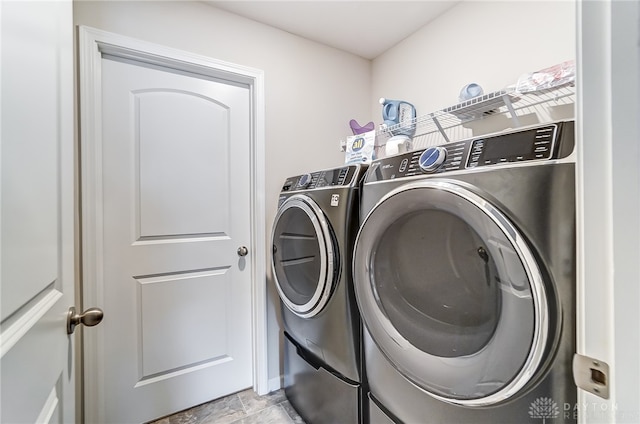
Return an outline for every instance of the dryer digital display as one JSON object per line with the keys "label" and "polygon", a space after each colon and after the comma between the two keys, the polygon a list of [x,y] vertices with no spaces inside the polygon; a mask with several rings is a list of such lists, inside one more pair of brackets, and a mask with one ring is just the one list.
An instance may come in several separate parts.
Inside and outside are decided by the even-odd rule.
{"label": "dryer digital display", "polygon": [[547,126],[524,131],[473,140],[467,167],[473,167],[491,165],[500,163],[511,162],[546,159],[550,158],[554,149],[557,126],[554,125]]}

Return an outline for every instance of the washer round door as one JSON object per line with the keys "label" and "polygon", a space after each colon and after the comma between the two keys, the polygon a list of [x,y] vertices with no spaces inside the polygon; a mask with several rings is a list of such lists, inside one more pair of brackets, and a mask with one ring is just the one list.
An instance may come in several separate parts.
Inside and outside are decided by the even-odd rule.
{"label": "washer round door", "polygon": [[534,256],[514,225],[492,204],[458,182],[434,179],[405,185],[389,193],[373,208],[364,221],[357,238],[353,264],[356,293],[365,325],[383,354],[404,377],[433,396],[446,402],[473,407],[488,406],[502,402],[518,393],[536,374],[545,357],[545,350],[551,337],[549,323],[551,311],[541,273]]}
{"label": "washer round door", "polygon": [[308,318],[316,315],[322,310],[329,300],[337,273],[338,261],[335,253],[331,229],[320,207],[308,196],[297,194],[286,199],[280,207],[275,219],[272,235],[272,268],[276,286],[283,304],[297,316]]}

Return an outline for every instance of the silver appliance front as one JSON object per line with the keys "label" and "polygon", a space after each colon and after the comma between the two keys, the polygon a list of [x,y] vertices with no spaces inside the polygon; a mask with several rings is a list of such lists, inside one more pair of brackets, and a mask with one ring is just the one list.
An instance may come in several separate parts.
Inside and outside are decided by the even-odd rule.
{"label": "silver appliance front", "polygon": [[543,280],[534,256],[517,228],[494,206],[462,184],[452,180],[433,179],[406,184],[392,191],[373,208],[361,226],[354,259],[355,280],[366,283],[355,285],[360,308],[369,331],[386,357],[413,383],[441,400],[466,406],[487,406],[505,401],[523,388],[540,366],[549,335],[549,307]]}
{"label": "silver appliance front", "polygon": [[287,178],[282,185],[272,232],[272,278],[281,301],[281,319],[284,343],[283,374],[285,392],[292,405],[306,422],[328,423],[339,422],[360,423],[362,418],[362,359],[361,340],[362,330],[351,277],[352,252],[359,221],[359,193],[361,179],[366,166],[348,165],[339,168],[323,170]]}
{"label": "silver appliance front", "polygon": [[285,333],[284,340],[284,387],[286,395],[290,402],[306,421],[311,424],[360,423],[361,405],[360,399],[362,387],[360,383],[348,381],[334,374],[323,362],[303,348]]}
{"label": "silver appliance front", "polygon": [[353,265],[355,291],[364,324],[365,369],[368,380],[371,417],[388,417],[392,422],[429,424],[454,422],[460,424],[535,423],[548,418],[564,424],[577,422],[577,391],[570,374],[575,347],[575,306],[576,287],[574,123],[562,122],[458,142],[386,158],[373,162],[364,180],[361,199],[361,227],[356,241]]}

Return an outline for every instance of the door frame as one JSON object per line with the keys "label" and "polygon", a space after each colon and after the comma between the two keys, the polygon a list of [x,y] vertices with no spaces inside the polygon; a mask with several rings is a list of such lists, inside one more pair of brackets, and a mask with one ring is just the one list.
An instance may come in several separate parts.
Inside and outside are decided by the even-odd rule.
{"label": "door frame", "polygon": [[[80,204],[81,240],[81,277],[78,289],[81,294],[83,305],[102,305],[104,297],[102,275],[103,234],[98,230],[102,227],[102,153],[100,148],[102,139],[102,107],[101,66],[103,53],[136,60],[151,64],[223,79],[248,86],[250,93],[251,130],[250,135],[250,219],[251,245],[254,253],[248,257],[251,280],[252,311],[251,324],[253,389],[260,395],[268,393],[268,357],[267,340],[265,208],[265,120],[264,75],[263,71],[120,35],[84,26],[78,26],[79,95],[80,175],[81,200]],[[94,405],[90,410],[84,408],[84,418],[90,422],[103,422],[105,412],[103,400],[104,377],[97,361],[97,353],[104,350],[100,339],[95,332],[87,332],[84,336],[82,358],[83,369],[98,370],[94,378],[88,379],[86,374],[81,371],[83,386],[81,404]]]}

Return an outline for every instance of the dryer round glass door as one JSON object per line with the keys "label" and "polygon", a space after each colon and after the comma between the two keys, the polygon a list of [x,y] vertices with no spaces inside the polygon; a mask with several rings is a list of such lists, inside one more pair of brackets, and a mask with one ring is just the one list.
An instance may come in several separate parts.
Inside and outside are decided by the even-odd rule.
{"label": "dryer round glass door", "polygon": [[549,322],[552,311],[539,267],[529,247],[514,225],[496,207],[470,190],[450,180],[430,180],[405,185],[385,196],[366,217],[358,235],[353,266],[356,292],[365,324],[377,346],[401,374],[436,398],[452,403],[469,406],[485,406],[503,402],[524,388],[542,364],[549,339]]}
{"label": "dryer round glass door", "polygon": [[272,234],[272,267],[276,286],[283,304],[296,315],[303,317],[311,317],[319,313],[329,300],[337,271],[337,263],[331,231],[322,211],[312,199],[304,195],[295,195],[285,200],[276,216]]}

